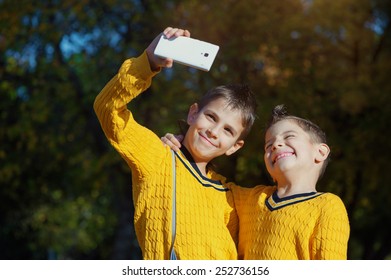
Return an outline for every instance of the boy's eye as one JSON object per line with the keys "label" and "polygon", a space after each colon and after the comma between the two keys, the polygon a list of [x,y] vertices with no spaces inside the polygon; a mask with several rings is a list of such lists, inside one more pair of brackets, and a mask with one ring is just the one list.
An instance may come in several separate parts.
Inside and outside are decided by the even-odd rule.
{"label": "boy's eye", "polygon": [[225,128],[225,131],[231,135],[233,135],[233,131],[229,128]]}
{"label": "boy's eye", "polygon": [[206,117],[212,120],[216,120],[215,116],[211,114],[206,114]]}

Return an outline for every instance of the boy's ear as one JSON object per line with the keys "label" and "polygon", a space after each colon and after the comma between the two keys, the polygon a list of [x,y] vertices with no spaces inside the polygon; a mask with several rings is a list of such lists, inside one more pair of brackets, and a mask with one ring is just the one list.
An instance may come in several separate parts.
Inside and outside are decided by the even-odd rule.
{"label": "boy's ear", "polygon": [[225,152],[225,155],[229,156],[236,152],[238,150],[243,147],[244,143],[244,140],[238,140],[232,147]]}
{"label": "boy's ear", "polygon": [[324,143],[322,143],[318,145],[317,150],[317,154],[315,158],[315,161],[318,162],[322,162],[327,159],[328,156],[330,152],[330,149],[328,145]]}
{"label": "boy's ear", "polygon": [[198,105],[199,104],[195,103],[190,106],[187,118],[187,124],[189,125],[193,124],[192,123],[195,119],[198,113]]}

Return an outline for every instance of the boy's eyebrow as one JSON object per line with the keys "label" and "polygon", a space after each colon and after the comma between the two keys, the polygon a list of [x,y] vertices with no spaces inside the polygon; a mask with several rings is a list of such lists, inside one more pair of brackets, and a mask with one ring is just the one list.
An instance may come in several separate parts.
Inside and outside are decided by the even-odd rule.
{"label": "boy's eyebrow", "polygon": [[286,130],[288,131],[284,131],[283,134],[293,133],[297,133],[297,131],[295,130]]}

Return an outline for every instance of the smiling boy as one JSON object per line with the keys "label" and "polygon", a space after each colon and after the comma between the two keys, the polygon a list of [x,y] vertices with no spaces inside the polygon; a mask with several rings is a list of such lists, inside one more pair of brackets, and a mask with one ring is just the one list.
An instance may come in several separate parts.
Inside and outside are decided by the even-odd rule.
{"label": "smiling boy", "polygon": [[231,185],[240,222],[238,258],[276,260],[291,259],[295,260],[346,259],[350,227],[346,210],[341,198],[331,193],[325,193],[316,191],[316,184],[324,172],[329,160],[330,149],[326,142],[326,135],[318,126],[308,120],[287,114],[285,107],[281,105],[275,107],[265,133],[265,148],[264,159],[266,167],[277,186],[271,187],[259,186],[248,189]]}
{"label": "smiling boy", "polygon": [[[221,155],[231,155],[243,146],[245,138],[254,122],[256,101],[250,89],[243,85],[224,85],[209,90],[198,102],[190,106],[187,121],[189,127],[181,150],[173,154],[169,148],[163,146],[159,137],[152,131],[136,122],[126,105],[151,85],[153,77],[164,67],[172,67],[173,59],[163,59],[154,55],[154,50],[161,35],[159,34],[139,57],[129,59],[124,62],[117,75],[112,78],[97,97],[94,104],[94,108],[106,137],[128,164],[132,172],[132,181],[133,201],[135,210],[134,223],[137,237],[144,259],[155,260],[167,259],[174,257],[180,259],[202,260],[215,259],[237,259],[237,244],[238,222],[231,191],[223,185],[225,178],[210,169],[208,165],[211,160]],[[168,27],[163,32],[167,38],[175,36],[191,36],[188,30]]]}
{"label": "smiling boy", "polygon": [[[242,188],[231,182],[224,185],[233,191],[236,210],[239,218],[239,238],[238,251],[239,259],[299,260],[347,259],[347,250],[350,228],[346,210],[341,198],[331,193],[324,193],[316,191],[316,185],[319,179],[323,175],[329,160],[330,149],[326,142],[326,135],[317,125],[308,120],[288,114],[284,105],[279,105],[274,108],[265,133],[265,146],[264,161],[268,171],[276,185],[272,186],[259,185],[252,188]],[[173,149],[180,147],[181,136],[177,139],[168,133],[161,140]]]}

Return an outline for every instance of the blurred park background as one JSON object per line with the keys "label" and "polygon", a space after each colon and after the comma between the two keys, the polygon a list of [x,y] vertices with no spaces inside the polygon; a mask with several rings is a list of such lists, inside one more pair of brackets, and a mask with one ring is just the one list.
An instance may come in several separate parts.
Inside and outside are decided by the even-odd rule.
{"label": "blurred park background", "polygon": [[270,183],[263,164],[262,130],[266,117],[274,105],[284,103],[292,113],[308,118],[319,124],[327,133],[332,152],[332,160],[323,179],[319,182],[318,190],[336,193],[344,200],[351,224],[348,259],[391,259],[391,174],[390,170],[391,70],[391,0],[219,0],[152,1],[144,0],[50,0],[30,1],[0,0],[0,259],[140,259],[140,251],[134,234],[130,171],[125,163],[108,143],[91,108],[95,97],[127,58],[140,54],[155,36],[167,26],[176,26],[190,29],[192,37],[218,44],[221,49],[209,73],[178,65],[157,75],[149,91],[132,104],[137,120],[162,136],[166,132],[178,132],[177,120],[185,117],[190,103],[212,86],[234,82],[248,83],[256,93],[260,105],[256,124],[243,149],[233,156],[217,162],[220,172],[243,186]]}

